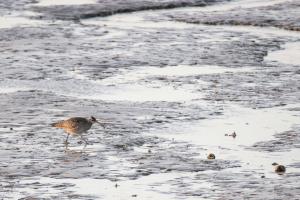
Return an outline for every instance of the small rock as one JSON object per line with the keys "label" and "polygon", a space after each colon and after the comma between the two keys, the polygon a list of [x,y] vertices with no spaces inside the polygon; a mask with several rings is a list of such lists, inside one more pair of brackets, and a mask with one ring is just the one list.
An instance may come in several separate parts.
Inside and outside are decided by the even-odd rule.
{"label": "small rock", "polygon": [[215,155],[212,153],[210,153],[207,157],[207,159],[215,159]]}
{"label": "small rock", "polygon": [[277,165],[275,168],[275,172],[278,173],[284,173],[286,170],[285,166],[281,165]]}
{"label": "small rock", "polygon": [[230,135],[234,138],[237,136],[235,132],[234,132]]}
{"label": "small rock", "polygon": [[279,163],[274,162],[274,163],[271,164],[275,167],[275,170],[274,171],[279,174],[283,174],[286,170],[286,169],[284,165],[277,164]]}

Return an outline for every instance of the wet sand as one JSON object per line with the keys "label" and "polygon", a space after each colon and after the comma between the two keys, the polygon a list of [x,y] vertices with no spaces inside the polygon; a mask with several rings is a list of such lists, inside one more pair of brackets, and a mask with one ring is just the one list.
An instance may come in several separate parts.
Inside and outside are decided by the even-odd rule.
{"label": "wet sand", "polygon": [[[22,0],[18,3],[0,2],[0,67],[0,103],[1,107],[0,128],[0,199],[229,199],[299,199],[300,161],[299,156],[299,109],[299,40],[299,3],[295,1],[276,0],[272,1],[168,1],[152,2],[129,0],[125,6],[119,2],[74,1],[73,6],[69,0],[62,1],[57,5],[45,0],[38,2]],[[84,147],[79,138],[72,137],[67,150],[63,142],[67,134],[50,126],[52,122],[74,116],[88,117],[92,115],[101,120],[110,122],[106,129],[95,125],[85,136],[90,144]],[[274,172],[273,161],[285,165],[287,172],[281,175]],[[209,152],[217,155],[215,160],[206,159]],[[228,136],[235,131],[236,137]]]}

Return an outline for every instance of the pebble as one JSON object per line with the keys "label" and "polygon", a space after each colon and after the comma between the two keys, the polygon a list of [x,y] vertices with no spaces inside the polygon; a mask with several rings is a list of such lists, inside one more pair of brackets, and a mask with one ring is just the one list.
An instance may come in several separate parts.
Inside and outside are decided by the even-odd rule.
{"label": "pebble", "polygon": [[215,155],[212,153],[210,153],[207,157],[207,159],[215,159]]}

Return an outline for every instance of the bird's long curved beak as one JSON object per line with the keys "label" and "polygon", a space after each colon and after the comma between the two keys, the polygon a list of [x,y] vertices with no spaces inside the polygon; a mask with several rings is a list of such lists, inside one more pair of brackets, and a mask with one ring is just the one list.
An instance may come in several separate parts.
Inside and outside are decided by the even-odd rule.
{"label": "bird's long curved beak", "polygon": [[106,128],[104,123],[102,123],[98,121],[95,122],[99,124],[104,128]]}

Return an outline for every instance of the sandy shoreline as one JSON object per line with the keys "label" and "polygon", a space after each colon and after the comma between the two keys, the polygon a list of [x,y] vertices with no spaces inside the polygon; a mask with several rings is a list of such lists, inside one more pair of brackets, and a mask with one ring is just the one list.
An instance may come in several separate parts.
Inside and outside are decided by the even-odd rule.
{"label": "sandy shoreline", "polygon": [[[299,47],[298,18],[299,4],[295,1],[254,1],[246,0],[247,4],[241,2],[205,1],[173,1],[149,2],[132,0],[123,8],[127,13],[118,14],[121,5],[119,1],[102,3],[89,1],[90,5],[78,1],[76,5],[67,5],[70,1],[66,0],[63,5],[51,5],[46,1],[36,5],[32,1],[21,1],[17,4],[0,1],[0,58],[0,107],[0,199],[207,199],[300,199],[298,184],[300,175],[299,144],[299,90]],[[74,116],[92,116],[112,122],[105,130],[98,126],[93,127],[86,136],[91,144],[86,147],[78,143],[79,138],[71,138],[69,149],[65,149],[63,142],[66,134],[49,126],[52,122]],[[284,164],[288,170],[282,176],[274,173],[272,162]],[[216,155],[216,160],[207,160],[207,155],[212,152]],[[78,16],[92,14],[92,18],[78,20]],[[100,17],[102,12],[115,12],[112,16]],[[165,9],[170,5],[177,5],[175,9]],[[197,4],[208,4],[204,7],[193,7]],[[237,133],[235,138],[224,135]],[[159,10],[147,10],[156,5]]]}

